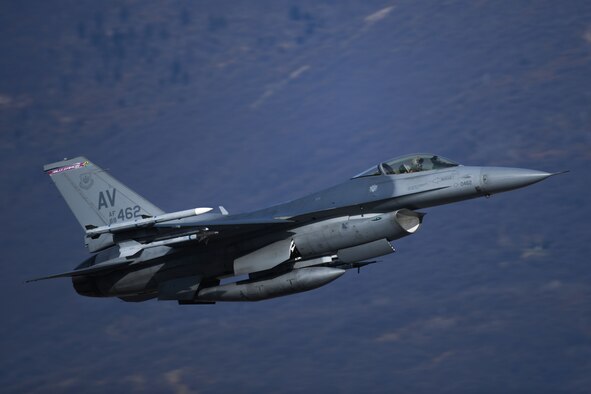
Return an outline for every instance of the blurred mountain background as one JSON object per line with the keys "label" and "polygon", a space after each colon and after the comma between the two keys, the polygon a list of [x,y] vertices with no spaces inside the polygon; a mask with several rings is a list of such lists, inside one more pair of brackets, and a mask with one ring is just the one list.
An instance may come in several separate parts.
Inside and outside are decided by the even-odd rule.
{"label": "blurred mountain background", "polygon": [[[74,1],[4,1],[0,6],[0,215],[5,219],[0,245],[4,252],[1,265],[0,384],[3,392],[164,392],[187,393],[240,392],[455,392],[587,392],[591,386],[590,167],[591,163],[591,5],[588,1],[262,1],[159,1]],[[167,302],[124,303],[117,299],[94,299],[77,296],[67,279],[23,284],[29,278],[70,270],[87,256],[78,224],[41,168],[44,163],[84,154],[166,211],[223,204],[231,212],[248,211],[301,196],[341,182],[380,161],[411,152],[433,152],[467,165],[495,165],[570,172],[523,190],[428,210],[422,230],[395,243],[398,252],[356,274],[352,271],[331,285],[303,294],[256,303],[180,306]]]}

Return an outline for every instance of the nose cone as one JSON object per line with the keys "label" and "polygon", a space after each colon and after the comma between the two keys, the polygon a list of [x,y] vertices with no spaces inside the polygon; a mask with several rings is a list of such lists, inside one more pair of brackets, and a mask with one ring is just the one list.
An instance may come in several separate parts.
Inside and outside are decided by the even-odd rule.
{"label": "nose cone", "polygon": [[541,181],[555,174],[541,171],[517,168],[491,167],[483,167],[481,173],[481,186],[483,191],[488,194],[503,192],[527,186]]}

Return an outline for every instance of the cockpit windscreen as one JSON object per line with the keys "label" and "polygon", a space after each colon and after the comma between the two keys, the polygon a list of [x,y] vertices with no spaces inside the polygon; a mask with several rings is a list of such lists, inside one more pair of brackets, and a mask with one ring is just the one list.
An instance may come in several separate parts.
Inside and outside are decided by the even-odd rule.
{"label": "cockpit windscreen", "polygon": [[408,156],[400,157],[379,164],[357,175],[353,178],[380,175],[391,175],[411,173],[448,168],[458,166],[459,164],[452,161],[441,156],[429,154],[416,154]]}

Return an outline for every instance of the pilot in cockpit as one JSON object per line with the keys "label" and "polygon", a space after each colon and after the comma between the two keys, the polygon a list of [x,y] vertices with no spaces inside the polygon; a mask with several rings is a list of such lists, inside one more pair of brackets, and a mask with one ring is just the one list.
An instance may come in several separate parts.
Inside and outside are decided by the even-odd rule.
{"label": "pilot in cockpit", "polygon": [[411,165],[409,171],[410,172],[419,172],[423,170],[423,163],[424,159],[421,157],[416,157],[412,159]]}

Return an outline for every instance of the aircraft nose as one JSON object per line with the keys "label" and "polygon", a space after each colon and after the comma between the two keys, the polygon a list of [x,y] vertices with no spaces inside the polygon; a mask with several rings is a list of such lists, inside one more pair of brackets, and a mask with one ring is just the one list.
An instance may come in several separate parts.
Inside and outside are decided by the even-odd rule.
{"label": "aircraft nose", "polygon": [[542,171],[518,168],[490,167],[483,167],[481,173],[481,186],[484,192],[488,194],[498,193],[523,187],[539,182],[555,174]]}

